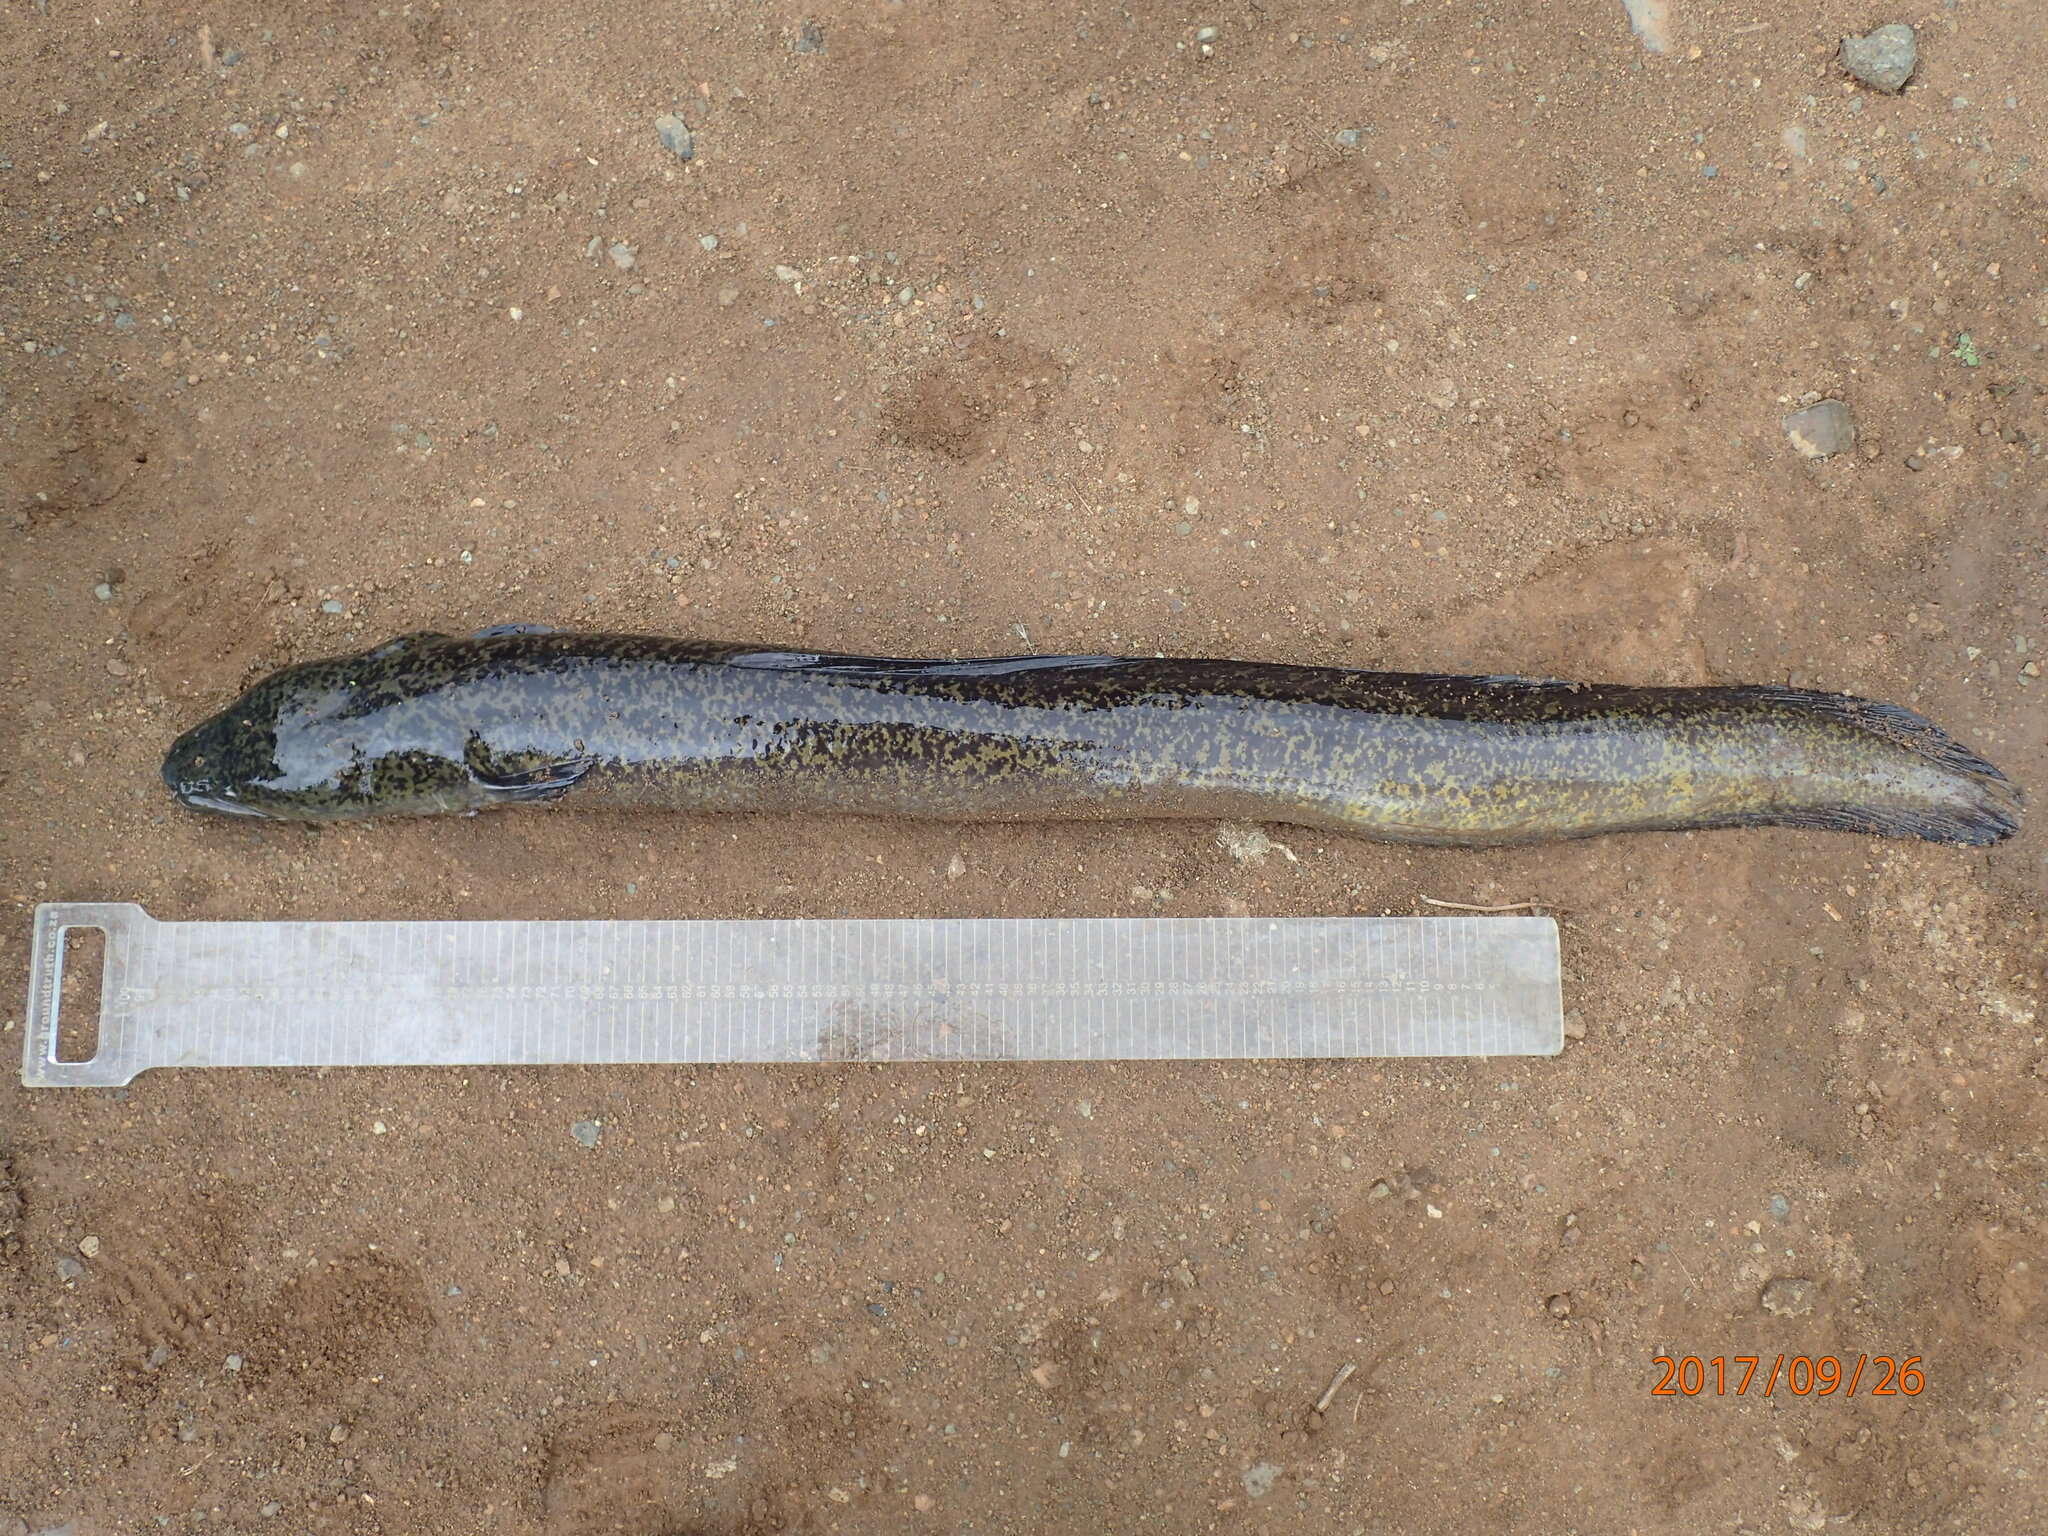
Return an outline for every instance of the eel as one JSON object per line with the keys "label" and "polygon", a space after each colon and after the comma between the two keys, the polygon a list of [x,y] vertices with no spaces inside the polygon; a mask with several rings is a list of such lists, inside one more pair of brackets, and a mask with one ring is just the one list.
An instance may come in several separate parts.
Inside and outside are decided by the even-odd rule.
{"label": "eel", "polygon": [[509,625],[466,636],[408,634],[364,653],[285,667],[176,740],[162,776],[182,804],[211,813],[317,822],[533,805],[655,807],[708,812],[825,812],[937,819],[1206,818],[1279,822],[1397,843],[1494,847],[1627,832],[1777,825],[1985,846],[2020,827],[2023,797],[1997,768],[1909,709],[1845,695],[1777,686],[1635,687],[1512,677],[1387,673],[1228,660],[1029,655],[961,660],[884,658]]}

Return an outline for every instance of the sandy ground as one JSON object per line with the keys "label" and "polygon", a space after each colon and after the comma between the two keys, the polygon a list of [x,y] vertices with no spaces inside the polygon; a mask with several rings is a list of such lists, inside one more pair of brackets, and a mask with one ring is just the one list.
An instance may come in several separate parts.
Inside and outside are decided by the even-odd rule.
{"label": "sandy ground", "polygon": [[[1966,0],[1898,16],[1839,0],[1668,0],[1655,54],[1614,4],[1140,7],[949,5],[102,5],[14,0],[0,14],[0,882],[0,1001],[13,1050],[33,902],[133,898],[165,918],[1416,912],[1422,900],[1546,900],[1561,913],[1575,1038],[1561,1059],[1502,1063],[156,1074],[117,1092],[0,1090],[0,1532],[1317,1532],[2014,1531],[2048,1528],[2042,831],[1975,853],[1795,831],[1656,836],[1505,853],[1425,853],[1291,835],[1300,862],[1235,863],[1205,826],[969,827],[546,814],[310,832],[179,814],[154,776],[166,741],[268,667],[417,630],[527,620],[907,654],[1127,650],[1650,681],[1803,681],[1915,704],[2037,789],[2048,782],[2048,413],[2048,45],[2035,0]],[[1658,1397],[1656,1355],[1920,1356],[1919,1395],[1735,1393]],[[1897,18],[1920,25],[1920,72],[1898,98],[1851,85],[1831,61],[1838,35]],[[1852,452],[1804,460],[1779,421],[1818,394],[1846,400],[1861,430]],[[686,162],[656,132],[669,113],[695,136]]]}

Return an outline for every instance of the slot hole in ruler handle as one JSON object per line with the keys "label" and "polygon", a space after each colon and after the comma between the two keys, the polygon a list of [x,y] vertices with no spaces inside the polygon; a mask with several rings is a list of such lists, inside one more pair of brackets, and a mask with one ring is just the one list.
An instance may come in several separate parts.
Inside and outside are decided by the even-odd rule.
{"label": "slot hole in ruler handle", "polygon": [[52,1043],[53,1059],[64,1064],[90,1063],[98,1053],[107,950],[107,931],[96,926],[66,925],[57,931],[59,980],[54,999],[56,1013]]}

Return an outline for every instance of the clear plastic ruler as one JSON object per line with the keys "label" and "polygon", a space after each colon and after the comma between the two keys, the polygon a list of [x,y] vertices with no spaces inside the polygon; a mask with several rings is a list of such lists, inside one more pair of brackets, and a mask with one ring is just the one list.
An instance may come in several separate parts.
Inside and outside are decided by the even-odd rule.
{"label": "clear plastic ruler", "polygon": [[[158,921],[134,904],[60,903],[37,908],[23,1077],[26,1086],[110,1086],[162,1067],[873,1061],[1031,1061],[1545,1055],[1563,1048],[1556,923],[1545,917],[466,921]],[[65,973],[66,945],[91,928],[105,934],[98,976]],[[74,1036],[93,1041],[83,1059],[69,1059]]]}

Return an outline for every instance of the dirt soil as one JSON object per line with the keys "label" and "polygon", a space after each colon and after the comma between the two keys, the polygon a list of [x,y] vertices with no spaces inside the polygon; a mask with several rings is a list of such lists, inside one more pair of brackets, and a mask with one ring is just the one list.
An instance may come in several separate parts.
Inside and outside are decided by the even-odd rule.
{"label": "dirt soil", "polygon": [[[1407,1532],[2016,1531],[2048,1529],[2043,825],[1984,852],[1785,831],[1646,836],[1509,852],[1411,852],[1274,830],[1300,856],[1239,863],[1206,825],[1016,826],[538,814],[311,831],[183,814],[155,776],[166,742],[267,668],[416,631],[521,620],[901,654],[1111,650],[1656,682],[1797,681],[1913,704],[2039,791],[2048,781],[2048,43],[2035,0],[1970,0],[1894,14],[1841,0],[1649,0],[1654,51],[1615,4],[1053,5],[105,5],[13,0],[0,15],[1,1048],[18,1043],[31,907],[40,899],[137,899],[162,918],[1428,913],[1424,900],[1548,902],[1561,916],[1573,1037],[1560,1059],[1444,1063],[156,1073],[119,1092],[0,1089],[0,1533],[39,1532]],[[1733,1391],[1659,1397],[1655,1356],[1919,1356],[1919,1395]],[[1852,84],[1832,60],[1838,36],[1896,18],[1919,25],[1919,73],[1900,97]],[[1854,411],[1853,450],[1804,459],[1780,421],[1820,395]]]}

